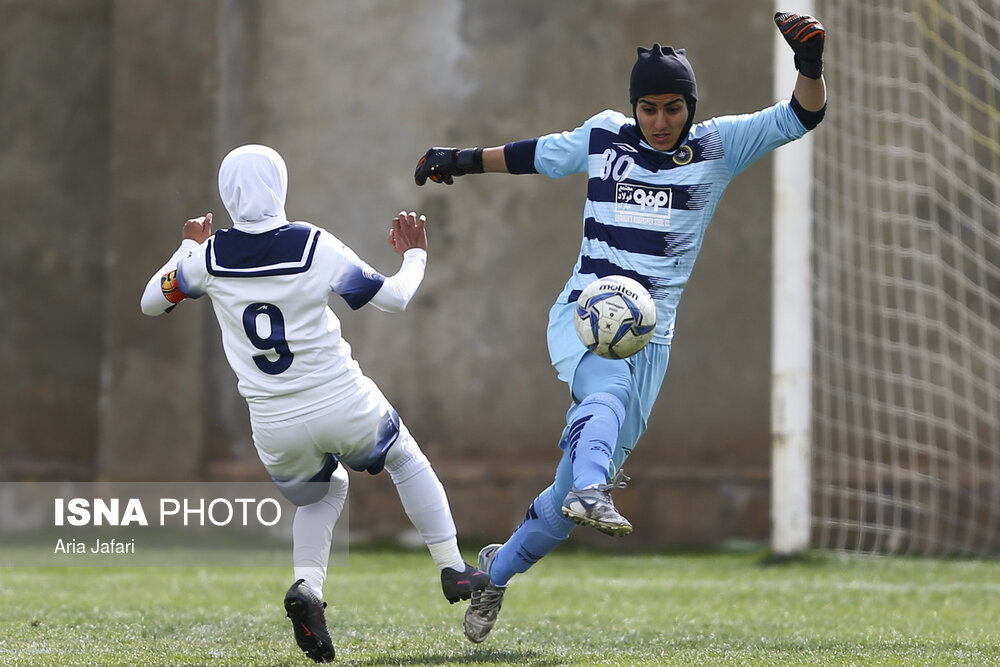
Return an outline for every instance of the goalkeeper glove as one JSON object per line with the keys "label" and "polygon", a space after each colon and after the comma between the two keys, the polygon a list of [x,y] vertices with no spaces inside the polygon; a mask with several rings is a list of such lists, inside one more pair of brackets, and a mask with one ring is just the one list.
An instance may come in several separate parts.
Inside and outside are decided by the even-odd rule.
{"label": "goalkeeper glove", "polygon": [[414,175],[416,184],[421,187],[429,177],[433,182],[439,183],[452,184],[454,176],[484,173],[482,153],[484,149],[474,148],[461,149],[446,147],[432,147],[419,159]]}
{"label": "goalkeeper glove", "polygon": [[774,17],[775,23],[795,54],[794,60],[796,69],[803,75],[809,78],[818,79],[822,77],[823,69],[822,56],[825,39],[825,30],[820,22],[811,16],[785,12],[777,12]]}

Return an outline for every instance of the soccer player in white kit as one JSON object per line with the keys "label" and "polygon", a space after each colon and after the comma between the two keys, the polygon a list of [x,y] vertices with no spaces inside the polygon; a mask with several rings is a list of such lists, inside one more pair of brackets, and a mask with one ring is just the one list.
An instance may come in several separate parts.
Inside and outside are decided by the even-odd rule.
{"label": "soccer player in white kit", "polygon": [[[532,501],[521,524],[504,544],[489,544],[480,551],[478,567],[490,575],[491,585],[474,595],[465,616],[465,633],[472,642],[482,642],[494,626],[510,578],[525,571],[567,539],[575,524],[588,525],[610,535],[628,535],[633,527],[615,508],[610,492],[625,485],[621,468],[644,432],[668,365],[678,302],[690,276],[707,227],[730,180],[767,152],[804,135],[821,121],[827,104],[821,64],[826,31],[813,17],[779,12],[774,21],[793,51],[799,73],[791,99],[750,114],[718,117],[694,124],[697,93],[695,75],[684,50],[658,44],[640,49],[629,80],[633,117],[608,109],[591,117],[576,129],[490,148],[430,148],[418,162],[414,177],[418,186],[429,180],[450,185],[455,176],[487,172],[520,174],[539,173],[555,178],[574,173],[588,173],[587,195],[583,210],[583,239],[577,264],[549,314],[548,343],[551,362],[570,390],[571,404],[559,445],[563,452],[553,483]],[[652,341],[638,353],[624,360],[604,359],[588,351],[575,333],[573,320],[576,298],[593,279],[622,274],[640,282],[654,296],[658,322]]]}
{"label": "soccer player in white kit", "polygon": [[220,164],[219,190],[234,227],[211,234],[212,213],[185,222],[180,246],[148,282],[141,299],[142,312],[154,316],[168,312],[184,299],[208,295],[220,324],[225,355],[238,379],[238,388],[249,407],[254,443],[261,461],[284,496],[297,506],[293,522],[294,583],[286,594],[284,604],[300,648],[316,662],[329,662],[336,655],[325,620],[323,593],[334,527],[343,509],[349,485],[346,467],[375,474],[386,468],[408,516],[424,540],[440,571],[444,596],[453,603],[487,586],[489,577],[463,561],[457,542],[457,533],[445,491],[424,453],[374,382],[363,374],[341,334],[340,322],[327,302],[333,292],[355,310],[369,303],[382,311],[399,312],[406,307],[423,279],[427,246],[424,216],[402,212],[393,219],[388,241],[403,261],[397,274],[383,277],[330,232],[308,223],[286,220],[287,167],[279,154],[267,146],[246,145],[231,151]]}

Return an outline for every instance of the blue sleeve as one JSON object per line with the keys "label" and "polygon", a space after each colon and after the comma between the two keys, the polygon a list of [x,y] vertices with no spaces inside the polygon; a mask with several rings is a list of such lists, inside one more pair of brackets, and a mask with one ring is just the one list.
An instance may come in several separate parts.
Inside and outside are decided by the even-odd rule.
{"label": "blue sleeve", "polygon": [[363,260],[349,247],[324,229],[321,233],[321,254],[316,260],[330,271],[329,287],[331,291],[341,296],[352,310],[356,310],[368,303],[381,288],[386,278]]}
{"label": "blue sleeve", "polygon": [[716,125],[724,147],[726,163],[733,175],[740,173],[765,154],[804,135],[808,131],[788,101],[783,101],[755,113],[714,118],[711,122]]}
{"label": "blue sleeve", "polygon": [[357,310],[369,302],[380,289],[385,280],[383,275],[367,266],[352,265],[341,272],[338,276],[333,290],[342,297],[352,310]]}
{"label": "blue sleeve", "polygon": [[535,148],[534,165],[538,173],[557,178],[570,174],[587,172],[589,159],[590,135],[592,127],[608,114],[612,114],[616,112],[606,111],[591,117],[582,125],[571,131],[550,134],[538,138]]}

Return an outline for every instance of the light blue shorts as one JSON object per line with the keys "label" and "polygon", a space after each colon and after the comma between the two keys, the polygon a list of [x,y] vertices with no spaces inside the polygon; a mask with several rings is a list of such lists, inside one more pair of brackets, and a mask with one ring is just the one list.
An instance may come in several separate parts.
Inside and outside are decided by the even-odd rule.
{"label": "light blue shorts", "polygon": [[[670,355],[670,345],[652,342],[632,357],[603,365],[585,365],[578,376],[581,361],[590,353],[576,335],[573,320],[575,305],[557,303],[550,310],[547,337],[551,362],[558,372],[558,377],[571,388],[571,405],[567,413],[567,425],[560,440],[560,446],[565,452],[568,430],[580,397],[573,395],[585,387],[592,391],[605,380],[601,377],[584,377],[590,367],[593,372],[604,373],[608,368],[617,369],[617,379],[626,378],[628,397],[624,423],[620,431],[612,459],[616,469],[621,468],[644,432],[663,381]],[[568,456],[564,455],[557,472],[555,488],[556,495],[563,498],[572,485],[572,469]]]}

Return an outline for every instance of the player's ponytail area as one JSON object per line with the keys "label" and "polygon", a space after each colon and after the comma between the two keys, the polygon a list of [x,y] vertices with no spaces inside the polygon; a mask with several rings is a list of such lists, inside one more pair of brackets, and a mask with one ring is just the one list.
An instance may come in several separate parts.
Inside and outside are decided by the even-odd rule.
{"label": "player's ponytail area", "polygon": [[[474,646],[462,635],[463,604],[449,605],[442,600],[437,572],[423,550],[351,548],[350,566],[329,568],[327,618],[340,665],[508,665],[550,667],[558,665],[826,665],[1000,665],[996,607],[1000,586],[1000,563],[985,561],[952,562],[889,558],[837,560],[832,557],[777,566],[766,565],[763,552],[613,555],[574,547],[572,540],[539,562],[526,577],[511,584],[499,622],[485,642]],[[0,665],[9,666],[292,666],[312,664],[290,640],[284,611],[274,603],[289,585],[286,568],[101,567],[15,568],[0,571]]]}

